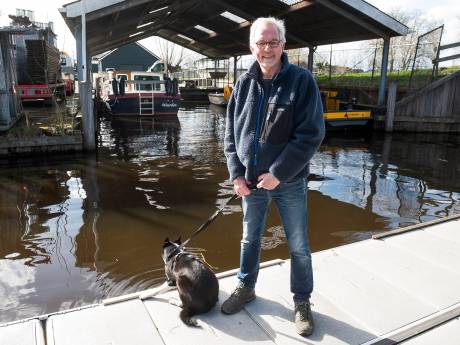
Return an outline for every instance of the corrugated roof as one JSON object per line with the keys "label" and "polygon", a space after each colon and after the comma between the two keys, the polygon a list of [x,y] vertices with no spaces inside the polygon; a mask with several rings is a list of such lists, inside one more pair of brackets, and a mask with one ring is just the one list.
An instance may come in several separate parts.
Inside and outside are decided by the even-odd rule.
{"label": "corrugated roof", "polygon": [[[248,40],[250,24],[259,16],[274,16],[285,20],[287,31],[286,49],[388,37],[404,35],[409,31],[407,27],[363,0],[306,0],[302,1],[290,0],[235,0],[231,2],[220,0],[191,0],[175,1],[161,0],[153,2],[149,0],[111,0],[87,1],[83,4],[86,9],[87,31],[87,46],[92,54],[97,54],[131,42],[152,36],[161,37],[212,58],[248,54]],[[72,31],[79,30],[83,9],[81,0],[65,5],[60,11]],[[200,29],[205,28],[211,32]]]}

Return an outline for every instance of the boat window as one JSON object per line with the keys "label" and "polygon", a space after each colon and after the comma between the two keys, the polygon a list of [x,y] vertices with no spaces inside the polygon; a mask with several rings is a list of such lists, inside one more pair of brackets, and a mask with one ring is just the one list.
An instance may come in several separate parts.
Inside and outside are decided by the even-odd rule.
{"label": "boat window", "polygon": [[[134,75],[134,81],[150,81],[154,82],[156,81],[160,81],[160,77],[159,76],[139,75]],[[152,84],[140,84],[136,83],[135,86],[135,90],[138,91],[152,91]],[[160,83],[155,83],[155,90],[159,92],[161,87]]]}
{"label": "boat window", "polygon": [[117,80],[120,81],[122,79],[126,81],[127,79],[128,81],[128,76],[125,74],[117,74],[116,77]]}

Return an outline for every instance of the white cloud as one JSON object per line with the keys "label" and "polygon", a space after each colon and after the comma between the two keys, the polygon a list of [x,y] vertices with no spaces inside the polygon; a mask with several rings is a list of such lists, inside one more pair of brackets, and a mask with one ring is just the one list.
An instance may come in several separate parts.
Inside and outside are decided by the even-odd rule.
{"label": "white cloud", "polygon": [[458,41],[460,34],[460,3],[456,0],[400,0],[396,1],[378,0],[368,0],[368,2],[385,12],[389,12],[395,9],[401,9],[404,11],[419,11],[425,17],[439,22],[445,25],[443,39],[443,43],[450,43]]}

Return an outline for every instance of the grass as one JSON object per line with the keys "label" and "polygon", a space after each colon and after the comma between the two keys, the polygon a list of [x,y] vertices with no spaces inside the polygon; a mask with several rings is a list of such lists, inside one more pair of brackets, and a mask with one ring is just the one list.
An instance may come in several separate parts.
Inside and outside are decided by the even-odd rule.
{"label": "grass", "polygon": [[8,139],[9,138],[30,138],[39,136],[43,134],[41,129],[38,126],[34,125],[26,127],[24,126],[20,126],[16,125],[9,130],[7,134]]}
{"label": "grass", "polygon": [[[338,75],[332,75],[330,80],[328,74],[320,74],[315,77],[317,81],[323,88],[350,87],[358,87],[369,88],[378,87],[380,75],[373,74],[375,75],[372,79],[372,72],[367,72],[363,73],[353,73]],[[422,87],[430,82],[432,71],[431,69],[425,69],[423,70],[416,70],[412,78],[411,87],[416,89]],[[411,71],[399,71],[388,73],[388,81],[396,81],[398,84],[398,88],[405,88],[409,86]],[[444,67],[440,68],[437,79],[441,78],[454,72],[460,70],[460,66],[455,66],[446,68]]]}

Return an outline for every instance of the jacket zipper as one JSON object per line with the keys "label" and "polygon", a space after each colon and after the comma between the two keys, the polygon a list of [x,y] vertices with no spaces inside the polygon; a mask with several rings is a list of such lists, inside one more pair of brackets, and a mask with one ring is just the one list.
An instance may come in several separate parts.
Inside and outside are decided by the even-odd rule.
{"label": "jacket zipper", "polygon": [[[260,121],[261,109],[264,103],[265,99],[264,90],[261,84],[256,80],[257,84],[258,83],[262,90],[262,94],[261,101],[258,108],[257,120],[256,127],[256,131],[254,135],[253,147],[254,153],[254,157],[253,166],[256,166],[258,162],[257,159],[258,147],[258,143],[260,134],[259,132],[261,128],[260,127]],[[272,92],[274,81],[277,77],[278,77],[279,73],[279,71],[274,77],[271,82],[270,93],[268,96],[269,97]],[[264,118],[264,123],[269,120],[270,116],[266,116],[265,120]],[[264,113],[266,113],[268,108],[268,102],[267,100],[267,105],[264,110]]]}
{"label": "jacket zipper", "polygon": [[256,130],[254,136],[253,146],[254,154],[253,167],[257,166],[257,160],[258,144],[260,125],[260,121],[261,109],[264,103],[265,100],[264,91],[262,87],[262,95],[260,99],[260,100],[256,122]]}
{"label": "jacket zipper", "polygon": [[271,117],[272,113],[272,111],[268,111],[269,105],[270,107],[269,100],[272,93],[273,85],[274,78],[271,82],[270,87],[270,92],[269,97],[266,104],[264,111],[265,117],[263,123],[262,121],[263,126],[261,128],[260,138],[263,134],[263,141],[266,141],[266,134],[268,127],[268,123]]}

